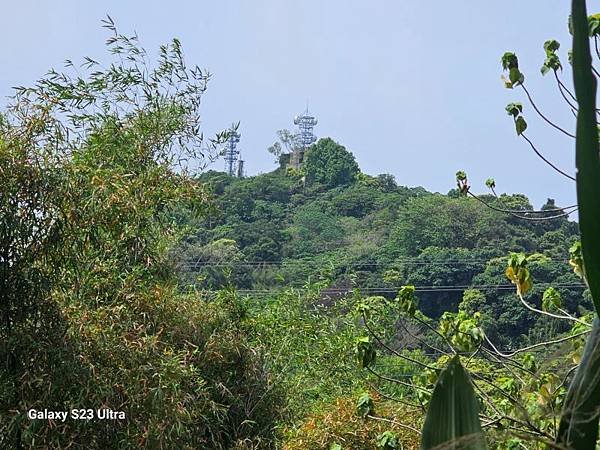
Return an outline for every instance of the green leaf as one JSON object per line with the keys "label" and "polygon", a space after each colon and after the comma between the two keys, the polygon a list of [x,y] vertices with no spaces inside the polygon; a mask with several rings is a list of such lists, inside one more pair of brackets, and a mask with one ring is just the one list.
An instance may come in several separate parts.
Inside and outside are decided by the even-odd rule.
{"label": "green leaf", "polygon": [[595,450],[598,437],[598,407],[600,403],[600,362],[600,322],[597,317],[593,323],[591,332],[587,339],[580,364],[570,385],[564,404],[556,442],[564,448],[583,450]]}
{"label": "green leaf", "polygon": [[414,316],[417,309],[418,303],[416,298],[414,294],[415,292],[415,287],[411,285],[402,286],[398,294],[398,299],[400,310],[412,317]]}
{"label": "green leaf", "polygon": [[540,71],[542,75],[546,75],[550,70],[550,68],[545,64],[541,67]]}
{"label": "green leaf", "polygon": [[342,450],[342,446],[338,443],[336,442],[337,443],[332,443],[329,448],[329,450]]}
{"label": "green leaf", "polygon": [[600,184],[598,180],[600,173],[600,164],[598,134],[596,115],[596,79],[592,71],[592,62],[587,27],[586,5],[584,0],[572,0],[572,13],[574,30],[573,47],[573,67],[575,92],[579,109],[577,117],[576,140],[577,193],[578,200],[581,238],[581,247],[585,271],[585,277],[597,312],[600,312]]}
{"label": "green leaf", "polygon": [[374,413],[374,403],[372,398],[368,392],[364,392],[359,398],[356,405],[358,415],[363,418]]}
{"label": "green leaf", "polygon": [[523,107],[522,103],[518,102],[512,102],[514,103],[509,103],[505,108],[506,112],[510,115],[516,118],[523,111]]}
{"label": "green leaf", "polygon": [[541,70],[542,75],[545,75],[549,70],[557,71],[563,68],[562,67],[558,55],[554,54],[550,54],[545,60]]}
{"label": "green leaf", "polygon": [[399,448],[399,443],[396,434],[390,431],[386,431],[377,437],[377,444],[378,448],[385,450],[393,450]]}
{"label": "green leaf", "polygon": [[562,307],[562,299],[560,294],[557,290],[552,287],[548,287],[545,291],[542,298],[542,311],[550,311],[552,312],[557,310]]}
{"label": "green leaf", "polygon": [[543,47],[547,54],[556,52],[560,47],[560,43],[557,41],[553,39],[549,40],[548,40],[544,43]]}
{"label": "green leaf", "polygon": [[572,267],[575,274],[581,278],[585,277],[584,276],[584,266],[581,245],[581,241],[577,241],[570,247],[569,252],[570,258],[569,262]]}
{"label": "green leaf", "polygon": [[526,369],[532,372],[536,372],[537,368],[536,360],[534,355],[530,353],[526,353],[524,354],[523,354],[521,362],[525,368]]}
{"label": "green leaf", "polygon": [[485,183],[487,187],[491,189],[495,189],[496,186],[495,181],[493,178],[488,178]]}
{"label": "green leaf", "polygon": [[509,71],[509,79],[510,81],[513,85],[518,84],[522,84],[524,80],[524,75],[520,72],[518,68],[511,68]]}
{"label": "green leaf", "polygon": [[[576,138],[577,198],[578,198],[582,254],[585,265],[585,276],[597,313],[600,309],[600,185],[597,181],[600,174],[600,164],[598,136],[596,117],[596,80],[592,70],[592,62],[589,38],[589,27],[585,0],[572,0],[573,56],[573,79],[578,106]],[[564,404],[556,442],[562,447],[583,450],[594,450],[598,439],[600,396],[600,323],[597,317],[593,323],[592,330],[587,339],[581,362],[571,383]]]}
{"label": "green leaf", "polygon": [[594,14],[596,15],[592,15],[588,18],[588,22],[589,36],[592,37],[596,36],[600,34],[600,14]]}
{"label": "green leaf", "polygon": [[505,273],[507,277],[512,283],[516,285],[518,291],[521,295],[525,295],[532,287],[532,282],[530,273],[527,267],[527,256],[523,253],[511,253],[508,262],[508,266]]}
{"label": "green leaf", "polygon": [[523,117],[524,116],[518,116],[515,122],[515,126],[518,137],[519,136],[527,129],[527,123]]}
{"label": "green leaf", "polygon": [[368,336],[357,338],[356,347],[356,356],[358,361],[361,368],[367,368],[375,362],[376,356],[376,351]]}
{"label": "green leaf", "polygon": [[516,55],[512,52],[505,52],[501,59],[502,66],[503,70],[509,70],[514,68],[518,69],[518,59]]}
{"label": "green leaf", "polygon": [[440,375],[431,398],[422,432],[421,450],[426,450],[437,448],[480,450],[487,449],[479,418],[479,405],[470,378],[460,362],[459,357],[455,356]]}
{"label": "green leaf", "polygon": [[458,190],[460,195],[465,196],[467,195],[469,188],[469,186],[466,172],[465,172],[461,170],[456,173],[456,178]]}

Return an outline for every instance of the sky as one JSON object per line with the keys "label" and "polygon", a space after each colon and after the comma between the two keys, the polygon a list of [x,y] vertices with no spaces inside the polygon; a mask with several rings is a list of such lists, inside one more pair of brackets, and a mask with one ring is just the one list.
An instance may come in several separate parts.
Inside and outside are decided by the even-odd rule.
{"label": "sky", "polygon": [[[571,75],[566,55],[571,43],[566,24],[570,2],[562,0],[514,0],[492,1],[470,0],[367,0],[245,0],[147,1],[3,0],[3,37],[0,47],[0,106],[5,107],[14,86],[31,85],[51,67],[59,69],[67,58],[75,62],[87,55],[97,60],[106,57],[104,43],[108,35],[99,22],[109,13],[123,34],[136,32],[150,55],[157,54],[158,46],[176,37],[181,40],[188,64],[208,69],[213,75],[203,99],[202,125],[205,135],[212,135],[239,120],[241,137],[239,145],[248,175],[272,171],[276,166],[266,149],[275,141],[277,129],[293,129],[293,117],[308,107],[319,120],[314,133],[319,137],[332,137],[354,154],[363,172],[370,174],[392,173],[400,185],[419,186],[445,193],[454,187],[455,171],[465,169],[475,192],[486,192],[484,181],[493,176],[500,192],[525,193],[538,208],[550,196],[560,205],[575,204],[575,185],[543,163],[515,133],[513,124],[503,108],[511,101],[523,101],[528,134],[545,156],[566,172],[574,173],[574,141],[554,130],[538,118],[520,90],[506,90],[501,81],[500,56],[506,51],[515,51],[535,102],[551,120],[572,131],[576,120],[560,97],[553,76],[542,77],[539,70],[544,58],[543,42],[551,37],[561,42],[560,54],[566,67],[561,77],[570,87]],[[223,171],[225,162],[218,160],[210,168]]]}

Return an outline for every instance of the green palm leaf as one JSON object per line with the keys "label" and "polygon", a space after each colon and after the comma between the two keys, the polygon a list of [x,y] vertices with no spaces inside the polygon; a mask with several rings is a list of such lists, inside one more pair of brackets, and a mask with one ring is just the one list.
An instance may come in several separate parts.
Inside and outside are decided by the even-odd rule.
{"label": "green palm leaf", "polygon": [[431,398],[422,433],[421,450],[439,449],[486,450],[486,445],[479,418],[479,405],[469,376],[461,364],[458,356],[455,356],[440,375]]}
{"label": "green palm leaf", "polygon": [[[592,71],[589,37],[588,20],[585,0],[572,0],[573,47],[573,70],[575,90],[578,106],[576,142],[577,192],[580,215],[581,244],[586,278],[597,312],[600,312],[600,185],[597,178],[600,174],[600,164],[597,123],[596,118],[596,80]],[[587,340],[581,364],[569,388],[563,409],[557,440],[561,447],[582,450],[595,450],[598,437],[600,398],[600,322],[596,319],[593,325],[592,332]]]}

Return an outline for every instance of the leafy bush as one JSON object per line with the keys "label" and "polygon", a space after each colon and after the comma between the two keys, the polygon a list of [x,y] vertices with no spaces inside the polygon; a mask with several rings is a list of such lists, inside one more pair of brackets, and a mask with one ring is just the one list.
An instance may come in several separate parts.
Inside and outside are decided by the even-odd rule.
{"label": "leafy bush", "polygon": [[[212,301],[179,293],[170,252],[183,236],[174,212],[184,207],[194,215],[204,215],[209,203],[206,189],[177,164],[183,153],[194,158],[202,139],[197,125],[199,98],[208,77],[197,69],[186,69],[178,41],[162,48],[157,69],[147,68],[144,50],[137,47],[136,39],[119,35],[110,21],[106,25],[115,34],[108,40],[113,53],[123,53],[122,63],[103,71],[89,58],[86,65],[98,69],[83,78],[53,72],[31,89],[20,89],[6,121],[2,121],[0,205],[0,288],[2,321],[0,325],[0,447],[5,448],[193,448],[270,447],[282,400],[272,385],[260,353],[249,345],[241,323],[244,313],[233,296],[225,292]],[[30,409],[69,411],[76,408],[108,408],[126,413],[124,420],[29,420],[25,413]]]}
{"label": "leafy bush", "polygon": [[308,416],[296,430],[290,430],[282,448],[289,450],[317,450],[339,448],[343,450],[360,450],[401,449],[407,450],[419,448],[419,434],[405,426],[419,429],[422,422],[422,413],[412,411],[391,403],[377,402],[379,414],[387,418],[387,420],[363,419],[356,413],[356,399],[343,397],[335,400],[332,404],[326,405],[319,411]]}

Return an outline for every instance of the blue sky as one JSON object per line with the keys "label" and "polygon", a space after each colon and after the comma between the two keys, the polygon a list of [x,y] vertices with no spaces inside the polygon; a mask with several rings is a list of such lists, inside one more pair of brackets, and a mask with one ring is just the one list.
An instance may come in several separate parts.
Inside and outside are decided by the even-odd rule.
{"label": "blue sky", "polygon": [[[59,68],[66,58],[76,60],[85,55],[102,58],[106,34],[99,21],[109,13],[124,34],[136,30],[150,55],[162,44],[177,36],[182,42],[187,61],[210,70],[214,74],[204,99],[203,128],[210,135],[239,120],[242,152],[249,174],[271,171],[275,166],[266,148],[274,142],[276,129],[293,128],[292,117],[305,108],[306,100],[319,121],[315,131],[319,137],[331,136],[354,153],[364,173],[392,173],[401,185],[421,186],[445,193],[454,186],[454,173],[459,169],[467,170],[476,191],[485,191],[484,179],[495,177],[499,192],[525,192],[538,207],[550,196],[562,205],[575,203],[575,185],[543,164],[515,134],[513,124],[503,109],[508,102],[524,100],[529,134],[546,156],[566,171],[574,172],[574,142],[551,129],[537,118],[520,90],[505,90],[500,80],[500,57],[505,50],[516,51],[534,99],[549,117],[566,128],[574,128],[574,118],[559,97],[552,76],[541,77],[538,69],[544,58],[542,46],[545,39],[556,38],[562,43],[561,54],[567,68],[561,77],[570,85],[572,77],[565,57],[571,41],[566,29],[569,2],[557,0],[523,0],[484,1],[314,0],[112,1],[93,2],[58,0],[51,2],[24,0],[4,2],[0,70],[0,94],[5,105],[11,86],[31,84],[51,67]],[[212,167],[222,171],[224,162],[218,160]]]}

